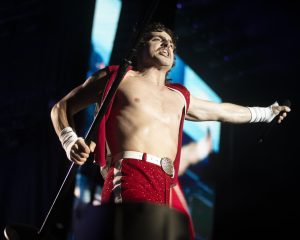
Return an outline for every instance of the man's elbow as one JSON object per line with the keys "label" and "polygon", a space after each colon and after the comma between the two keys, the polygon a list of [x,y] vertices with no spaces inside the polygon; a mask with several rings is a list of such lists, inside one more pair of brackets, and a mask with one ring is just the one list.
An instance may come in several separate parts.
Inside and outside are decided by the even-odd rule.
{"label": "man's elbow", "polygon": [[57,102],[51,109],[50,114],[51,119],[52,121],[56,119],[58,114],[58,111],[59,107]]}
{"label": "man's elbow", "polygon": [[63,101],[59,101],[61,102],[57,102],[52,108],[50,114],[50,118],[51,116],[52,121],[55,121],[61,113],[66,112],[66,103]]}

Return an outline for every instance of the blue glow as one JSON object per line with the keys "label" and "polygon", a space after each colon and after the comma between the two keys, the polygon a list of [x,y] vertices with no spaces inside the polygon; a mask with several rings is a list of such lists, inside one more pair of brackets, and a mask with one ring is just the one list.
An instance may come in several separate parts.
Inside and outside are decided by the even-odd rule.
{"label": "blue glow", "polygon": [[181,83],[179,84],[184,84],[184,77],[186,64],[183,61],[177,54],[176,56],[175,65],[169,73],[167,77],[172,79],[172,82]]}
{"label": "blue glow", "polygon": [[122,4],[120,0],[98,0],[96,3],[93,23],[92,36],[92,43],[96,52],[101,53],[102,58],[105,65],[109,63],[114,41],[117,28]]}
{"label": "blue glow", "polygon": [[181,3],[177,3],[176,5],[177,9],[182,9],[182,4]]}
{"label": "blue glow", "polygon": [[[92,46],[91,44],[90,63],[89,70],[87,74],[88,77],[98,70],[104,68],[109,63],[118,24],[121,10],[122,4],[121,0],[97,0],[95,7],[93,23],[91,40]],[[94,118],[94,105],[90,105],[86,110],[86,122],[85,133],[88,129],[88,127]]]}

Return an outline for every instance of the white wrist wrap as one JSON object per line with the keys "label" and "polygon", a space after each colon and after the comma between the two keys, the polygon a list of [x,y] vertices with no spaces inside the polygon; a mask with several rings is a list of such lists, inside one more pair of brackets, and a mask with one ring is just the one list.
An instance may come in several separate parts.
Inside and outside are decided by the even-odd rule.
{"label": "white wrist wrap", "polygon": [[248,107],[251,113],[251,118],[250,123],[257,122],[270,122],[275,118],[277,114],[274,113],[272,109],[273,106],[278,106],[278,103],[276,102],[271,105],[272,106],[266,107]]}
{"label": "white wrist wrap", "polygon": [[69,160],[71,160],[70,154],[71,148],[78,139],[78,137],[76,133],[75,133],[71,127],[65,127],[61,132],[59,136],[59,138],[64,149],[66,153]]}

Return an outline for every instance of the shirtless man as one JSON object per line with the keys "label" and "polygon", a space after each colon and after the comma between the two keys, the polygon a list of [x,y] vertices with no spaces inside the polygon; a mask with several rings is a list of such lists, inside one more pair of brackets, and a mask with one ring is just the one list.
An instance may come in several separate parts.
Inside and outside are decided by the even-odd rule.
{"label": "shirtless man", "polygon": [[[100,124],[98,135],[97,147],[99,151],[95,150],[96,159],[102,168],[108,170],[102,192],[102,202],[146,201],[156,203],[169,205],[184,212],[187,208],[181,190],[176,186],[179,164],[182,127],[183,119],[194,121],[217,121],[233,123],[245,123],[262,121],[269,122],[277,115],[282,112],[278,122],[282,121],[290,110],[289,107],[276,104],[266,108],[254,107],[250,108],[229,103],[217,103],[206,101],[190,95],[187,89],[176,84],[166,84],[166,76],[174,64],[174,56],[175,44],[172,32],[160,24],[155,24],[148,27],[136,55],[136,66],[128,71],[120,84],[117,92],[105,118]],[[114,77],[117,70],[116,66],[111,66],[96,73],[82,84],[73,90],[56,104],[51,111],[51,117],[56,132],[60,139],[69,159],[79,165],[84,164],[90,153],[94,151],[94,146],[86,144],[82,138],[78,138],[71,124],[73,115],[93,103],[100,103],[107,85]],[[103,162],[103,149],[105,137],[112,156],[110,164]]]}

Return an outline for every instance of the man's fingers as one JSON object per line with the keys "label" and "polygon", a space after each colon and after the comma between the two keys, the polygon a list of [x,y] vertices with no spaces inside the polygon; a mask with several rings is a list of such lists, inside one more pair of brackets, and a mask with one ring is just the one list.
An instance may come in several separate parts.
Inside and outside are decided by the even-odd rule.
{"label": "man's fingers", "polygon": [[87,159],[89,156],[90,155],[84,152],[79,152],[77,153],[80,158],[82,158]]}
{"label": "man's fingers", "polygon": [[83,165],[87,159],[87,158],[79,156],[81,155],[77,153],[76,150],[71,150],[70,157],[71,155],[71,160],[75,162],[75,163],[79,165]]}
{"label": "man's fingers", "polygon": [[78,150],[85,153],[89,154],[90,153],[90,149],[86,144],[83,138],[79,138],[76,143],[77,143],[78,147]]}
{"label": "man's fingers", "polygon": [[287,106],[278,106],[278,111],[280,111],[281,113],[281,111],[285,112],[289,112],[292,110]]}
{"label": "man's fingers", "polygon": [[273,106],[273,111],[275,115],[276,113],[276,115],[282,112],[284,112],[285,114],[284,118],[285,117],[287,112],[290,112],[291,110],[289,107],[285,106]]}
{"label": "man's fingers", "polygon": [[94,152],[96,145],[96,143],[92,141],[91,142],[89,147],[91,152]]}
{"label": "man's fingers", "polygon": [[287,112],[283,112],[279,117],[277,122],[280,123],[282,122],[287,115]]}
{"label": "man's fingers", "polygon": [[292,111],[291,110],[289,107],[285,106],[284,105],[284,110],[283,111],[288,112]]}
{"label": "man's fingers", "polygon": [[96,146],[97,145],[93,142],[90,143],[90,146],[88,146],[85,142],[83,138],[78,138],[78,139],[75,143],[71,148],[70,155],[71,160],[75,162],[75,163],[79,165],[83,165],[87,160],[91,152],[93,152]]}

